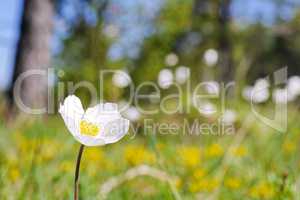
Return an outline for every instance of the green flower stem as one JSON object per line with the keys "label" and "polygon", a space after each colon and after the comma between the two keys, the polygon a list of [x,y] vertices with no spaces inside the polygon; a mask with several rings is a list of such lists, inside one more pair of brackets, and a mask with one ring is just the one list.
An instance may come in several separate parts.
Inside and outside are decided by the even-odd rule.
{"label": "green flower stem", "polygon": [[81,144],[78,154],[77,159],[75,173],[74,189],[74,200],[78,200],[79,186],[79,181],[80,167],[81,159],[84,148],[84,145]]}

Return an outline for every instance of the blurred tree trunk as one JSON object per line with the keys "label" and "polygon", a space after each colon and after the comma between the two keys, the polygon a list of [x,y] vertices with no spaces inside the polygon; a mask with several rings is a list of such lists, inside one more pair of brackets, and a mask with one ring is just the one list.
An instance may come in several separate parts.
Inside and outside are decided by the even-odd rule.
{"label": "blurred tree trunk", "polygon": [[15,61],[12,84],[8,92],[11,107],[17,104],[15,95],[19,95],[20,99],[27,107],[34,108],[41,108],[47,106],[47,75],[35,75],[27,76],[22,82],[20,93],[14,95],[14,88],[19,77],[26,72],[30,73],[33,70],[44,70],[45,73],[50,63],[50,41],[52,33],[53,22],[54,4],[54,0],[24,0],[23,14],[21,23],[19,40],[17,46]]}
{"label": "blurred tree trunk", "polygon": [[220,72],[220,80],[226,83],[230,81],[233,81],[234,77],[234,69],[232,57],[232,49],[230,39],[230,28],[231,14],[230,10],[231,0],[221,0],[223,1],[219,1],[218,8],[218,12],[219,34],[219,51],[220,58],[219,62]]}

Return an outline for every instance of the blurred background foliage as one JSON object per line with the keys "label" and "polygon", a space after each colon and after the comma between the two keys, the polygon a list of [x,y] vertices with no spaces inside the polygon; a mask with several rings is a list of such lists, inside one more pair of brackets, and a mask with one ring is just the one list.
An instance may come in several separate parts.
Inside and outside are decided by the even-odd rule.
{"label": "blurred background foliage", "polygon": [[[98,89],[99,69],[118,69],[126,71],[136,85],[146,80],[156,82],[159,72],[164,68],[173,68],[166,63],[166,57],[170,54],[174,54],[178,60],[174,65],[178,66],[183,65],[191,69],[192,82],[197,83],[204,80],[235,80],[239,82],[239,86],[254,83],[256,79],[264,77],[287,65],[289,76],[299,74],[299,61],[298,57],[299,51],[299,16],[298,3],[293,1],[267,1],[276,8],[272,13],[273,21],[269,22],[260,18],[260,16],[251,16],[257,20],[248,21],[232,16],[232,12],[234,1],[190,1],[171,0],[169,1],[154,1],[150,3],[125,1],[121,3],[117,1],[76,1],[72,2],[78,10],[74,11],[76,17],[69,19],[64,16],[63,9],[66,3],[62,2],[58,5],[62,22],[67,27],[59,50],[54,59],[55,66],[66,71],[66,76],[61,80],[85,80],[92,81]],[[126,94],[115,88],[111,90],[104,90],[108,100],[115,100]],[[209,54],[208,50],[213,50],[217,57],[216,63],[207,63],[204,58],[205,52]],[[284,18],[285,12],[293,12],[288,19]],[[110,88],[111,84],[105,84]],[[270,9],[267,5],[265,9]]]}

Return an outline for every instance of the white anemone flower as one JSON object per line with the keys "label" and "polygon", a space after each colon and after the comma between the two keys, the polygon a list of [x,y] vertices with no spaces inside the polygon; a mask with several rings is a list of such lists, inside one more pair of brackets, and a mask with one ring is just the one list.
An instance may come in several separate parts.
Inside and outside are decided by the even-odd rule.
{"label": "white anemone flower", "polygon": [[288,79],[287,87],[289,95],[294,99],[296,99],[299,95],[300,97],[300,77],[298,76],[293,76]]}
{"label": "white anemone flower", "polygon": [[217,112],[217,108],[216,107],[213,103],[207,102],[203,103],[200,103],[202,104],[198,107],[198,111],[203,115],[206,117],[208,117],[216,113]]}
{"label": "white anemone flower", "polygon": [[289,102],[294,100],[294,96],[290,95],[288,89],[286,88],[280,89],[276,88],[278,89],[274,89],[273,92],[272,97],[274,102],[280,104],[285,104]]}
{"label": "white anemone flower", "polygon": [[218,60],[218,52],[214,49],[210,49],[206,50],[203,57],[205,62],[207,66],[211,67],[217,64]]}
{"label": "white anemone flower", "polygon": [[206,90],[208,94],[217,95],[219,95],[220,91],[220,87],[218,82],[214,81],[207,81],[209,82],[205,82],[205,90]]}
{"label": "white anemone flower", "polygon": [[251,94],[251,100],[255,103],[263,103],[267,101],[269,99],[270,95],[269,89],[270,85],[269,81],[267,79],[261,78],[259,79],[257,79],[254,85],[254,87]]}
{"label": "white anemone flower", "polygon": [[181,66],[177,68],[175,74],[176,80],[179,84],[183,84],[189,79],[190,75],[190,69],[188,67],[184,66]]}
{"label": "white anemone flower", "polygon": [[114,85],[120,88],[126,88],[131,82],[131,80],[127,72],[123,71],[121,72],[114,73],[113,78],[112,76],[112,81]]}
{"label": "white anemone flower", "polygon": [[68,129],[77,141],[84,145],[89,146],[99,146],[119,141],[129,130],[129,120],[122,118],[118,110],[117,104],[111,103],[101,103],[84,111],[83,107],[79,98],[73,95],[70,95],[65,99],[63,104],[60,105],[59,111]]}
{"label": "white anemone flower", "polygon": [[226,110],[225,111],[222,116],[222,121],[226,124],[232,124],[236,122],[237,116],[236,112],[233,110],[228,110],[230,109]]}
{"label": "white anemone flower", "polygon": [[116,38],[120,35],[120,31],[119,27],[113,24],[108,24],[110,25],[105,26],[103,31],[105,35],[106,36],[112,39]]}
{"label": "white anemone flower", "polygon": [[165,58],[165,64],[168,66],[175,66],[178,62],[179,61],[178,57],[175,53],[172,53],[168,54]]}
{"label": "white anemone flower", "polygon": [[268,89],[266,88],[259,89],[254,87],[253,91],[252,89],[251,97],[251,101],[253,101],[255,103],[262,103],[266,102],[269,98],[270,94]]}
{"label": "white anemone flower", "polygon": [[163,89],[167,89],[172,85],[174,78],[172,71],[168,69],[162,69],[159,73],[158,78],[158,82],[159,86]]}
{"label": "white anemone flower", "polygon": [[130,120],[130,121],[135,122],[137,121],[141,118],[141,114],[139,110],[134,106],[130,106],[130,107],[123,112],[122,111],[123,116],[124,116]]}
{"label": "white anemone flower", "polygon": [[248,101],[251,101],[251,96],[253,88],[252,86],[245,86],[247,87],[243,88],[242,93],[243,98]]}
{"label": "white anemone flower", "polygon": [[256,80],[254,86],[254,88],[259,89],[257,90],[263,89],[267,89],[270,85],[270,84],[268,80],[264,78],[260,78]]}
{"label": "white anemone flower", "polygon": [[260,78],[255,82],[254,86],[247,86],[243,89],[242,94],[243,98],[254,103],[263,103],[267,101],[269,99],[270,95],[269,89],[270,85],[269,81],[266,79]]}

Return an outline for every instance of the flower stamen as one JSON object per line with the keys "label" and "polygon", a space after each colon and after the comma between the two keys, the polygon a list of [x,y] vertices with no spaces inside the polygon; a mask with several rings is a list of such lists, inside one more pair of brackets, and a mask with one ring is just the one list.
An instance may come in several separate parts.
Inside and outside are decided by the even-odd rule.
{"label": "flower stamen", "polygon": [[98,135],[99,131],[99,127],[91,123],[84,120],[83,119],[80,123],[80,131],[82,135],[94,136]]}

